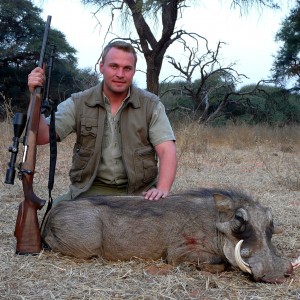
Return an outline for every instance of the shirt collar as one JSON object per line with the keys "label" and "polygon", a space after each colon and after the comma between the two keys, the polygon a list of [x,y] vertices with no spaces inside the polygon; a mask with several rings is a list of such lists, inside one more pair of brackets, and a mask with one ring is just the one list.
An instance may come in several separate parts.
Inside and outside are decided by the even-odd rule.
{"label": "shirt collar", "polygon": [[[102,91],[103,97],[105,104],[110,104],[109,98],[105,95],[104,91]],[[127,95],[122,102],[122,104],[128,99],[130,98],[131,91],[131,87],[129,87]]]}

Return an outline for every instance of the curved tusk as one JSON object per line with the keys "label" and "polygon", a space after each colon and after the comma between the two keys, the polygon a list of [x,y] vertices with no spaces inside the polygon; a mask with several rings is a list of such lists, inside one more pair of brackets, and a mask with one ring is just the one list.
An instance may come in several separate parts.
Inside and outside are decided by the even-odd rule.
{"label": "curved tusk", "polygon": [[292,266],[294,270],[295,269],[299,267],[300,265],[300,255],[297,259],[292,262]]}
{"label": "curved tusk", "polygon": [[243,242],[243,240],[241,240],[236,244],[235,249],[235,259],[238,266],[242,271],[247,273],[252,274],[252,272],[250,268],[250,265],[243,260],[240,253],[241,251],[241,245]]}

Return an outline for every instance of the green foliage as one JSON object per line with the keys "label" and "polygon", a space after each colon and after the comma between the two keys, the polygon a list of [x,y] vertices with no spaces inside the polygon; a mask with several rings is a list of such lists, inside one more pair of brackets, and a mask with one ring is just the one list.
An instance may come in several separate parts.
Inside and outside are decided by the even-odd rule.
{"label": "green foliage", "polygon": [[[0,3],[0,90],[7,98],[12,99],[12,105],[14,110],[24,110],[28,107],[29,93],[27,85],[27,78],[29,73],[38,63],[45,26],[45,21],[40,16],[41,10],[33,5],[31,1],[27,0],[2,0]],[[63,100],[71,94],[86,87],[85,82],[77,78],[88,77],[93,83],[97,77],[92,71],[77,69],[76,49],[69,45],[64,34],[56,29],[50,29],[48,42],[56,46],[56,54],[51,82],[52,83],[51,98],[59,101]],[[49,53],[51,47],[47,47]]]}
{"label": "green foliage", "polygon": [[285,18],[282,24],[280,29],[276,35],[276,41],[279,41],[283,43],[278,52],[275,58],[273,65],[273,76],[276,81],[281,84],[286,84],[289,79],[293,78],[295,81],[294,89],[300,89],[298,88],[300,81],[300,61],[299,57],[300,53],[300,1],[297,0],[294,8],[290,12],[289,16]]}
{"label": "green foliage", "polygon": [[24,61],[26,57],[26,61],[34,59],[34,56],[37,55],[37,38],[35,38],[41,34],[42,21],[38,15],[41,11],[38,8],[34,7],[30,1],[17,0],[15,1],[3,0],[0,4],[0,29],[1,51],[1,64],[12,62],[18,65]]}
{"label": "green foliage", "polygon": [[[253,94],[245,97],[237,96],[237,101],[231,101],[225,111],[229,118],[233,120],[241,120],[247,123],[254,124],[263,123],[271,125],[283,125],[295,123],[300,123],[300,96],[289,92],[289,91],[275,86],[263,85]],[[239,92],[243,93],[253,89],[256,85],[249,85],[241,88]]]}
{"label": "green foliage", "polygon": [[201,89],[209,94],[210,102],[211,105],[217,105],[219,102],[225,95],[227,93],[234,90],[235,88],[231,81],[227,80],[227,72],[221,70],[218,72],[212,72],[210,76],[210,73],[205,80],[197,79],[193,83],[189,83],[184,81],[177,81],[165,83],[160,83],[159,95],[170,105],[178,105],[186,107],[194,111],[200,110],[203,105],[202,101],[203,96],[201,92]]}
{"label": "green foliage", "polygon": [[[218,116],[212,123],[214,125],[223,125],[229,122],[236,124],[240,123],[253,124],[263,124],[282,126],[296,123],[300,123],[300,95],[292,93],[288,90],[269,85],[261,85],[253,94],[246,94],[254,89],[257,85],[248,85],[240,88],[237,92],[237,94],[232,96],[226,106],[220,112]],[[160,94],[168,112],[173,122],[182,122],[183,119],[196,120],[198,115],[193,111],[194,104],[191,98],[184,93],[184,86],[188,83],[181,81],[170,83],[164,83],[160,84]],[[227,90],[225,89],[215,93],[212,98],[211,107],[209,113],[212,113],[214,109],[223,98]],[[192,83],[195,89],[198,85],[197,80]]]}

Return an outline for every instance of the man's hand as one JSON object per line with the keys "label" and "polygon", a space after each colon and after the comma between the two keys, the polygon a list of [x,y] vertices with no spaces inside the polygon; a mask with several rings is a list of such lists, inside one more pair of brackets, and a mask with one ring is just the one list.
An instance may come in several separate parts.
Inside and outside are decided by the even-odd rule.
{"label": "man's hand", "polygon": [[161,198],[166,198],[168,196],[169,192],[164,191],[160,190],[157,188],[152,188],[146,192],[143,193],[145,199],[148,200],[153,200],[155,201],[160,199]]}
{"label": "man's hand", "polygon": [[155,149],[159,159],[159,175],[157,185],[155,188],[152,188],[146,192],[143,193],[145,200],[158,200],[161,198],[166,198],[168,195],[176,175],[177,164],[176,149],[174,141],[167,141],[162,143],[155,146]]}
{"label": "man's hand", "polygon": [[32,94],[33,92],[35,87],[39,86],[42,87],[44,83],[45,77],[45,73],[43,69],[38,67],[33,70],[32,71],[28,76],[28,84],[29,90]]}

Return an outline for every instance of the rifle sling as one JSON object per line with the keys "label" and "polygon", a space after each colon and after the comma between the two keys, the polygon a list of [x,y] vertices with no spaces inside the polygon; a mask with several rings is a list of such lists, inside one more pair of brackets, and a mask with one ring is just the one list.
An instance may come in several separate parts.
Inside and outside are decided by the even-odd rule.
{"label": "rifle sling", "polygon": [[55,121],[55,110],[53,109],[51,110],[50,121],[49,131],[50,141],[50,161],[49,174],[48,187],[49,193],[49,197],[51,197],[51,192],[53,188],[54,184],[55,170],[56,166],[57,154],[57,142],[56,138]]}
{"label": "rifle sling", "polygon": [[49,138],[50,150],[50,163],[49,168],[48,187],[49,199],[46,211],[43,218],[41,225],[41,229],[43,226],[43,224],[45,220],[48,213],[52,207],[53,202],[52,195],[51,193],[54,185],[55,172],[57,157],[57,142],[56,138],[55,121],[55,111],[52,107],[50,117],[49,134],[50,140]]}

